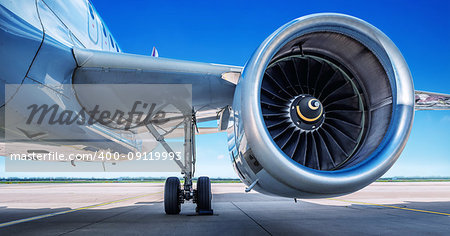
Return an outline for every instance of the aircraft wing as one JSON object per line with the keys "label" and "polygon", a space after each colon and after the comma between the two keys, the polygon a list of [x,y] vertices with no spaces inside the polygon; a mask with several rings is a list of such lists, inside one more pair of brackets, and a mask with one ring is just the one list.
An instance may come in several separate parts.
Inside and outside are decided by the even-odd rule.
{"label": "aircraft wing", "polygon": [[420,91],[415,91],[415,110],[450,110],[450,95],[430,92]]}
{"label": "aircraft wing", "polygon": [[[73,81],[74,84],[192,84],[192,105],[198,122],[217,119],[219,113],[223,108],[232,104],[235,88],[243,67],[176,60],[163,58],[129,54],[108,52],[74,48],[73,52],[78,66],[74,74]],[[133,94],[128,94],[128,96],[133,96]]]}

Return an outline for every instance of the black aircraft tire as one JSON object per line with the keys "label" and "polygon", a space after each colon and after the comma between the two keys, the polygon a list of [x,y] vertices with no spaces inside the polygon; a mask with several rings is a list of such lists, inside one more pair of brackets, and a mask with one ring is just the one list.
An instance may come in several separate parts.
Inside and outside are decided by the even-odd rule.
{"label": "black aircraft tire", "polygon": [[211,185],[209,177],[199,177],[197,183],[197,209],[200,211],[207,211],[211,210],[211,202],[212,196],[211,189]]}
{"label": "black aircraft tire", "polygon": [[179,214],[181,210],[181,203],[179,199],[180,191],[181,191],[180,186],[180,180],[176,177],[170,177],[168,178],[167,178],[165,183],[164,200],[165,213],[170,215]]}

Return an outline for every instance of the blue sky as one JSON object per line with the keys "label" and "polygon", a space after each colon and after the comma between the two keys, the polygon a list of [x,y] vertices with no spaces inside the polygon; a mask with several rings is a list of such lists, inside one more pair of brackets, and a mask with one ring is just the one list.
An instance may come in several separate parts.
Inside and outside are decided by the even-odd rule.
{"label": "blue sky", "polygon": [[[115,37],[124,52],[149,55],[155,45],[161,57],[236,65],[243,65],[262,41],[276,29],[291,20],[307,14],[323,12],[335,12],[349,14],[367,21],[380,29],[390,37],[402,52],[408,63],[414,79],[415,89],[421,90],[450,93],[450,2],[429,0],[425,1],[305,1],[163,1],[134,0],[127,1],[91,0]],[[450,111],[421,111],[416,113],[413,129],[408,143],[398,162],[385,176],[450,176]],[[225,134],[198,136],[198,162],[197,171],[198,175],[208,175],[212,177],[237,177],[231,167],[227,151]],[[165,174],[153,173],[152,177]],[[91,174],[91,176],[101,176],[105,174]],[[108,174],[108,176],[116,176],[119,174]]]}

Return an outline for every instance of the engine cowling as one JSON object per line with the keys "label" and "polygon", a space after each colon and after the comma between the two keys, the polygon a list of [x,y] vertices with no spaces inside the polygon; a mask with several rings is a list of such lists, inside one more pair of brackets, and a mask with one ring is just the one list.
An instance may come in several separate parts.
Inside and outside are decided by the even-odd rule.
{"label": "engine cowling", "polygon": [[289,197],[326,197],[347,194],[365,187],[383,175],[396,161],[405,145],[412,126],[414,111],[414,90],[410,71],[401,53],[390,39],[379,30],[366,22],[350,16],[339,14],[315,14],[296,19],[279,28],[263,42],[246,64],[236,89],[229,131],[229,147],[235,167],[244,183],[249,185],[257,181],[254,190]]}

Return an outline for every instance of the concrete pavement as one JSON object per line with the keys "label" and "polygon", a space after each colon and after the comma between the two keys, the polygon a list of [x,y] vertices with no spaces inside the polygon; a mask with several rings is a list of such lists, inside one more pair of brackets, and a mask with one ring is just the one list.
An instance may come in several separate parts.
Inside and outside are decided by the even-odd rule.
{"label": "concrete pavement", "polygon": [[0,235],[179,235],[337,235],[422,235],[426,234],[441,235],[448,235],[450,231],[450,183],[425,182],[421,183],[375,183],[356,193],[337,198],[329,199],[303,200],[296,203],[291,199],[268,196],[253,192],[245,194],[243,184],[213,184],[213,200],[214,216],[195,216],[195,205],[191,203],[183,204],[181,215],[169,216],[164,214],[163,203],[163,184],[136,183],[86,184],[22,184],[0,185]]}

